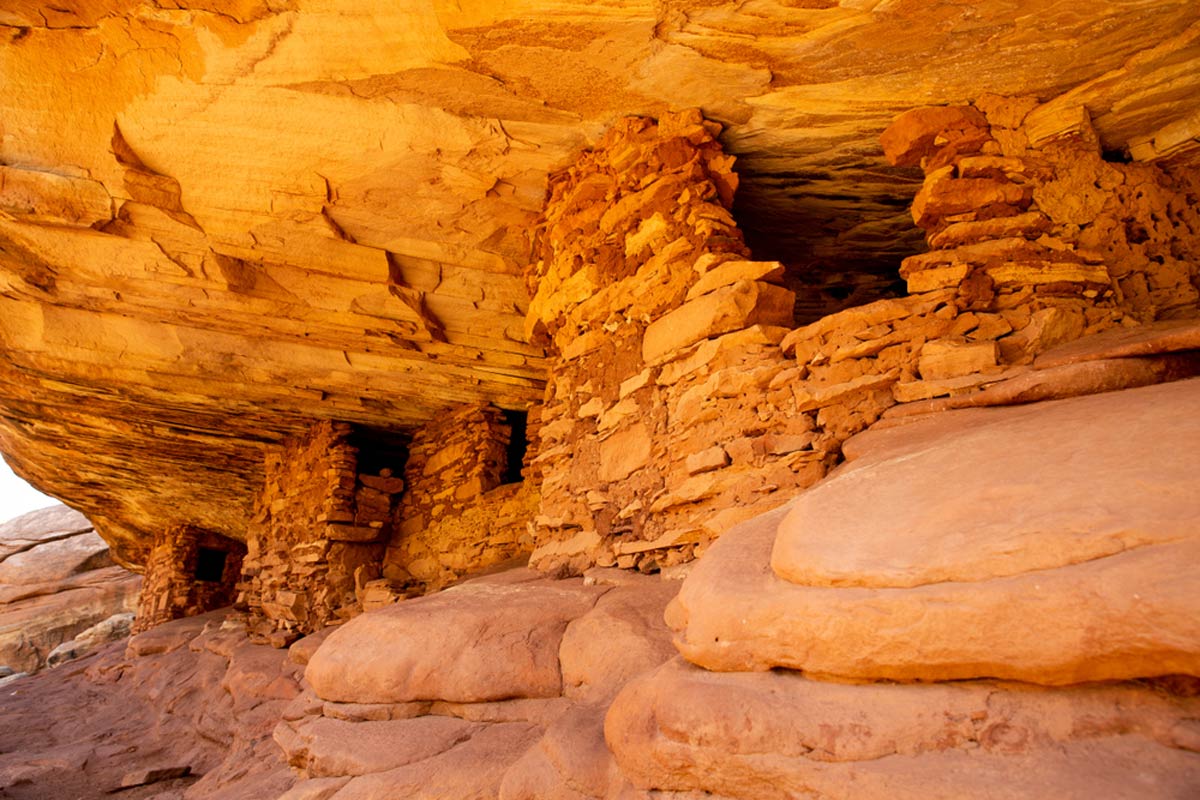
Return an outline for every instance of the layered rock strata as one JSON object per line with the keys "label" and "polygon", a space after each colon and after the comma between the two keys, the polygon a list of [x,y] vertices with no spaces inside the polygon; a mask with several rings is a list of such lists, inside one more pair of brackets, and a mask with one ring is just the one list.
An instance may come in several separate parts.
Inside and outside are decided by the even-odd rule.
{"label": "layered rock strata", "polygon": [[[875,140],[890,118],[915,104],[960,104],[987,91],[1048,98],[1046,117],[1086,106],[1105,150],[1195,169],[1200,10],[1176,0],[1096,3],[1083,12],[1065,0],[953,2],[758,2],[749,11],[733,3],[677,2],[371,5],[344,0],[233,3],[16,1],[0,10],[3,140],[0,150],[0,406],[0,444],[22,476],[83,508],[113,546],[118,562],[141,565],[158,532],[188,524],[241,540],[263,475],[262,454],[320,419],[411,430],[464,403],[519,409],[543,395],[546,361],[521,331],[528,300],[521,279],[549,175],[566,165],[616,118],[697,107],[724,126],[722,146],[739,160],[744,185],[736,208],[759,258],[786,262],[789,288],[810,281],[822,295],[857,304],[891,288],[897,261],[920,245],[903,207],[922,178],[917,167],[889,169]],[[835,307],[807,298],[805,322]]]}
{"label": "layered rock strata", "polygon": [[[905,259],[900,269],[912,293],[967,284],[976,311],[1005,314],[1014,334],[1001,344],[1005,362],[1018,362],[1046,346],[1105,326],[1105,308],[1117,308],[1142,323],[1168,317],[1195,316],[1200,296],[1200,274],[1196,269],[1200,216],[1187,198],[1198,192],[1195,171],[1166,165],[1107,161],[1102,158],[1101,145],[1086,107],[1039,106],[1035,100],[986,97],[967,107],[918,109],[902,114],[881,137],[890,162],[903,166],[920,164],[926,179],[912,206],[913,220],[926,231],[931,252]],[[1028,309],[1032,319],[1011,316],[1013,308]]]}
{"label": "layered rock strata", "polygon": [[138,600],[141,577],[113,564],[108,545],[94,531],[90,522],[78,512],[62,505],[28,513],[0,526],[0,666],[19,672],[34,672],[43,666],[54,649],[90,628],[116,615],[132,612]]}
{"label": "layered rock strata", "polygon": [[467,405],[416,431],[410,439],[342,423],[317,423],[305,436],[288,441],[282,453],[268,455],[267,480],[257,501],[238,600],[259,623],[255,633],[271,637],[279,645],[370,608],[439,588],[470,572],[476,572],[521,556],[531,548],[527,528],[538,502],[537,483],[500,485],[507,472],[511,429],[500,410],[486,405]]}
{"label": "layered rock strata", "polygon": [[617,770],[603,739],[603,715],[614,694],[631,678],[666,661],[673,654],[661,613],[678,583],[599,569],[586,579],[550,580],[528,570],[518,569],[464,583],[439,593],[364,614],[329,634],[307,658],[307,691],[290,706],[274,735],[302,779],[285,798],[331,797],[345,800],[402,795],[415,798],[482,797],[512,800],[542,798],[582,799],[609,796],[633,789]]}
{"label": "layered rock strata", "polygon": [[[843,441],[878,422],[945,408],[1050,398],[1174,380],[1200,372],[1193,340],[1198,278],[1189,260],[1198,221],[1186,202],[1192,178],[1162,165],[1113,165],[1105,160],[1083,110],[1055,129],[1064,112],[1028,100],[986,96],[972,106],[915,109],[900,116],[883,134],[884,149],[898,166],[920,164],[929,175],[912,208],[933,249],[902,264],[912,294],[838,312],[796,329],[794,298],[782,263],[752,261],[730,211],[738,181],[718,139],[719,127],[695,112],[622,120],[572,166],[556,174],[536,236],[539,258],[529,269],[529,332],[553,353],[544,404],[531,409],[528,453],[511,427],[518,414],[486,404],[460,405],[407,435],[327,421],[267,453],[266,479],[249,536],[242,601],[284,645],[290,638],[408,595],[420,594],[531,552],[535,568],[575,574],[593,564],[658,571],[692,560],[725,530],[812,486],[839,460]],[[1072,364],[1053,361],[1054,348],[1108,331],[1135,329],[1146,347],[1138,359],[1079,356]],[[146,624],[160,608],[214,605],[160,597],[146,601]],[[510,459],[522,458],[523,485],[501,487]],[[179,547],[174,561],[191,563]]]}
{"label": "layered rock strata", "polygon": [[[134,638],[123,656],[114,650],[29,687],[13,707],[31,739],[17,752],[0,751],[0,786],[16,800],[75,789],[80,771],[62,767],[86,758],[83,776],[99,787],[160,778],[156,787],[187,797],[278,797],[284,800],[473,797],[501,800],[752,800],[806,796],[837,798],[1184,798],[1200,783],[1199,635],[1195,629],[1194,476],[1200,380],[1185,381],[1063,400],[908,417],[847,441],[847,462],[792,502],[733,528],[712,545],[682,584],[618,569],[592,569],[582,578],[558,580],[517,568],[373,611],[296,641],[287,653],[249,643],[245,621],[214,615],[170,622]],[[94,722],[115,728],[101,737],[76,721],[29,716],[48,702],[71,702],[87,674]],[[150,726],[174,733],[160,749],[132,750],[126,737]],[[1136,357],[1148,344],[1128,336],[1094,351]]]}
{"label": "layered rock strata", "polygon": [[1100,684],[1058,689],[982,680],[958,683],[849,685],[816,681],[794,672],[710,673],[677,659],[630,684],[610,709],[606,722],[607,739],[624,774],[642,790],[693,791],[746,800],[788,800],[799,797],[859,800],[870,798],[1048,798],[1185,798],[1200,783],[1200,762],[1194,730],[1195,698],[1166,694],[1145,686]]}
{"label": "layered rock strata", "polygon": [[263,800],[280,796],[295,782],[269,736],[286,706],[299,692],[300,666],[288,660],[288,652],[249,642],[244,620],[225,618],[227,611],[171,621],[83,659],[5,686],[3,710],[8,734],[0,742],[0,796],[14,800],[40,800],[47,797],[218,798],[225,800]]}

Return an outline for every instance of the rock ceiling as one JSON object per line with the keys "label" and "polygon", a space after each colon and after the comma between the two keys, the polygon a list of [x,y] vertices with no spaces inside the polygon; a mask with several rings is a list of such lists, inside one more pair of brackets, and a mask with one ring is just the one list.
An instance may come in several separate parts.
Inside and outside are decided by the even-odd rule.
{"label": "rock ceiling", "polygon": [[549,171],[563,167],[618,117],[696,106],[726,126],[723,141],[744,179],[735,212],[759,258],[780,258],[798,275],[833,283],[855,273],[890,276],[900,257],[921,246],[906,210],[920,173],[886,167],[877,139],[891,117],[913,106],[965,101],[986,92],[1034,96],[1066,108],[1085,104],[1109,150],[1194,164],[1200,131],[1200,6],[1192,0],[985,0],[968,4],[943,0],[575,0],[193,0],[8,0],[0,13],[0,429],[0,448],[34,484],[83,508],[128,559],[149,529],[175,522],[194,522],[240,537],[251,491],[261,480],[261,452],[312,418],[337,418],[386,429],[410,428],[455,403],[482,399],[515,408],[541,396],[543,354],[522,335],[527,295],[521,275]]}

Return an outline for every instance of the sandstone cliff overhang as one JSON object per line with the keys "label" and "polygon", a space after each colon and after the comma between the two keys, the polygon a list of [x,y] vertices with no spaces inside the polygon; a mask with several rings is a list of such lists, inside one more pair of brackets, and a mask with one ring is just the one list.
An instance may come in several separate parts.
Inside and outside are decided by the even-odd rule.
{"label": "sandstone cliff overhang", "polygon": [[387,430],[413,428],[454,404],[485,401],[516,409],[542,396],[545,354],[524,337],[529,230],[543,203],[546,180],[621,116],[696,107],[726,127],[721,137],[743,180],[735,213],[757,258],[784,261],[792,275],[854,287],[892,282],[899,259],[921,247],[905,209],[921,178],[915,167],[887,167],[877,137],[894,115],[914,106],[963,102],[989,92],[1037,96],[1047,137],[1073,125],[1078,108],[1086,107],[1106,149],[1133,158],[1195,165],[1200,117],[1200,7],[1178,2],[1111,3],[877,2],[456,3],[185,2],[18,2],[0,12],[0,69],[5,86],[0,111],[0,448],[34,484],[83,508],[125,560],[140,560],[151,531],[191,523],[241,539],[266,452],[314,419],[336,419]]}

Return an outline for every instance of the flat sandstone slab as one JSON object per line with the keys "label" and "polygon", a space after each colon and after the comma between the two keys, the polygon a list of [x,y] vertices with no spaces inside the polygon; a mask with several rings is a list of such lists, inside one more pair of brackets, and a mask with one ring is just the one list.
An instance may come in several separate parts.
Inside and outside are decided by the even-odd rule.
{"label": "flat sandstone slab", "polygon": [[941,582],[972,582],[1062,568],[1147,547],[1164,546],[1199,538],[1200,498],[1194,481],[1200,472],[1200,381],[1186,381],[1138,391],[1116,392],[1013,409],[992,409],[964,429],[953,418],[937,417],[880,434],[895,439],[887,447],[868,452],[798,498],[779,530],[770,563],[778,576],[798,585],[892,588],[923,586]]}
{"label": "flat sandstone slab", "polygon": [[1073,341],[1047,351],[1036,358],[1035,365],[1041,368],[1092,360],[1147,355],[1196,349],[1200,349],[1200,319],[1184,320],[1166,320],[1131,328],[1119,328]]}

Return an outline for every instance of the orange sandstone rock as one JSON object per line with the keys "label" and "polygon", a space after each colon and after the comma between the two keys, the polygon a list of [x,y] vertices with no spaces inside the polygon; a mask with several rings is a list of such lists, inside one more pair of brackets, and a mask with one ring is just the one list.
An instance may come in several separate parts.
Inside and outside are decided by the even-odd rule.
{"label": "orange sandstone rock", "polygon": [[[692,662],[715,670],[753,670],[781,666],[847,679],[942,680],[995,676],[1051,685],[1179,673],[1196,675],[1200,667],[1194,603],[1195,497],[1190,490],[1194,447],[1181,446],[1189,437],[1198,384],[1195,380],[1023,408],[985,410],[960,418],[948,416],[884,433],[896,444],[851,463],[789,512],[775,511],[723,536],[693,571],[667,615],[682,653]],[[903,473],[913,458],[945,466],[910,485]],[[856,484],[855,499],[824,503],[848,483]],[[1132,424],[1141,436],[1135,441],[1121,434]],[[1025,449],[1012,446],[1023,435],[1031,442]]]}
{"label": "orange sandstone rock", "polygon": [[1186,719],[1196,712],[1196,697],[1168,697],[1142,685],[1095,685],[1048,690],[1015,683],[976,681],[914,685],[825,683],[788,671],[757,673],[710,673],[677,659],[631,682],[610,708],[605,725],[606,738],[622,771],[643,790],[709,791],[747,800],[816,796],[852,800],[868,798],[950,798],[1005,795],[1016,798],[1169,797],[1185,795],[1200,777],[1200,760]]}

